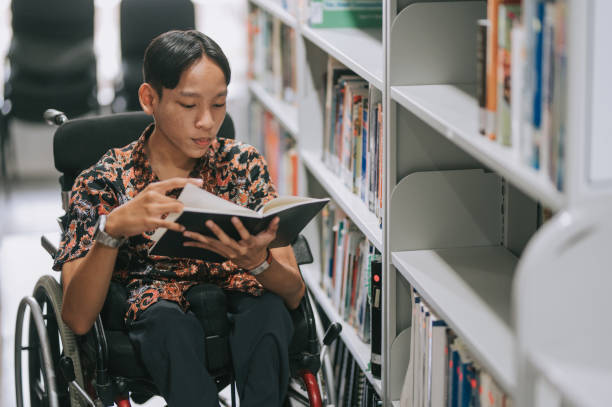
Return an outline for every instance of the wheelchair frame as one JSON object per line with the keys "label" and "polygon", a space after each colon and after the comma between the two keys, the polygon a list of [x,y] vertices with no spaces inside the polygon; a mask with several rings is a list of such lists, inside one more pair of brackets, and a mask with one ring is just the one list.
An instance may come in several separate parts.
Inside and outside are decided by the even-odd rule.
{"label": "wheelchair frame", "polygon": [[[80,340],[61,320],[62,288],[53,276],[45,275],[36,284],[32,295],[21,299],[17,315],[15,338],[15,379],[17,406],[23,407],[23,390],[22,353],[28,351],[30,406],[71,407],[86,405],[97,407],[115,402],[118,407],[131,407],[129,395],[135,383],[128,383],[134,378],[111,377],[108,370],[109,352],[101,316],[99,314],[92,329],[95,351],[95,376],[86,381],[78,344]],[[335,405],[334,385],[330,360],[324,348],[338,337],[342,326],[338,323],[332,323],[324,337],[322,324],[316,308],[311,306],[312,297],[308,289],[300,307],[305,306],[309,326],[314,327],[315,336],[309,338],[308,350],[301,352],[302,364],[313,368],[314,372],[304,369],[298,372],[299,380],[292,373],[286,401],[294,400],[311,407]],[[303,243],[298,242],[296,257],[307,258],[298,264],[313,262],[307,242],[302,238]],[[62,112],[48,110],[44,118],[51,124],[61,125],[68,120]],[[141,395],[149,397],[159,394],[152,383],[139,382]],[[28,331],[28,344],[23,346],[23,325],[27,308],[31,309]],[[44,235],[41,239],[42,245],[53,258],[57,249]],[[235,383],[230,376],[231,392],[231,405],[235,406]],[[66,191],[62,191],[62,202],[67,203]],[[228,405],[226,401],[220,400],[223,404]]]}

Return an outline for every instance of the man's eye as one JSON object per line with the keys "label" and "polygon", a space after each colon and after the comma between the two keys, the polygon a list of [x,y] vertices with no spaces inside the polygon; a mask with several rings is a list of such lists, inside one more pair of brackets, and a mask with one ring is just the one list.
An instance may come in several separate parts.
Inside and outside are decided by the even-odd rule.
{"label": "man's eye", "polygon": [[214,104],[213,106],[216,108],[220,108],[226,105],[224,104],[226,103],[222,103],[218,104]]}
{"label": "man's eye", "polygon": [[180,103],[181,106],[185,108],[190,109],[196,106],[194,105],[196,104],[188,104]]}

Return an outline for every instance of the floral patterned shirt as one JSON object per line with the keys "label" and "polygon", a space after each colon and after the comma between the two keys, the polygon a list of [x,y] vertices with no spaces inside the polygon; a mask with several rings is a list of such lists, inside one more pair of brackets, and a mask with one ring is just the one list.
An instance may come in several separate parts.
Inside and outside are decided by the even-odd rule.
{"label": "floral patterned shirt", "polygon": [[[130,238],[119,248],[112,279],[127,286],[129,293],[129,307],[125,320],[135,320],[141,312],[159,300],[164,299],[176,302],[186,311],[188,304],[183,294],[191,287],[201,282],[217,284],[224,289],[248,293],[256,296],[262,293],[263,287],[251,274],[239,268],[230,261],[222,263],[210,263],[201,260],[150,256],[147,250],[152,246],[151,231]],[[60,271],[65,262],[84,257],[93,245],[94,226],[99,215],[110,213],[113,209],[133,198],[149,184],[160,180],[153,172],[144,150],[145,143],[155,127],[152,123],[137,140],[122,148],[111,149],[93,166],[83,171],[75,181],[72,192],[68,214],[69,222],[53,265],[54,269]],[[266,163],[254,147],[229,139],[217,138],[205,155],[198,160],[189,177],[204,179],[203,188],[216,195],[240,205],[256,210],[277,195],[275,188],[271,182]],[[167,195],[177,197],[182,189],[175,189]]]}

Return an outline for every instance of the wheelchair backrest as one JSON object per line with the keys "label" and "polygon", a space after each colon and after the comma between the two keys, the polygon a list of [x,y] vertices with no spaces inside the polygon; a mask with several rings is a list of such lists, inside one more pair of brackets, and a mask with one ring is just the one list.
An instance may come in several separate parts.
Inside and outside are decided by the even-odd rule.
{"label": "wheelchair backrest", "polygon": [[[72,120],[67,121],[56,130],[53,141],[54,163],[57,170],[61,173],[60,182],[62,191],[69,192],[77,176],[85,169],[96,163],[109,149],[124,146],[139,138],[146,126],[152,122],[153,118],[143,112],[126,113],[106,115]],[[234,123],[227,113],[225,119],[218,133],[218,137],[234,139],[235,135]]]}

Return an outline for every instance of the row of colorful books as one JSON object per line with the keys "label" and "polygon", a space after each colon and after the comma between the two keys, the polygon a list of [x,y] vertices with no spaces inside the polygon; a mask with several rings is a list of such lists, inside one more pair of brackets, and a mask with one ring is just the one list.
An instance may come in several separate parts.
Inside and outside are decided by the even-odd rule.
{"label": "row of colorful books", "polygon": [[328,167],[343,180],[348,189],[354,193],[380,218],[382,217],[383,127],[382,93],[342,64],[330,56],[328,60],[326,79],[324,140],[323,145],[323,160]]}
{"label": "row of colorful books", "polygon": [[[528,14],[518,0],[488,0],[487,9],[488,19],[478,21],[477,56],[477,97],[480,109],[479,114],[480,132],[489,138],[511,148],[519,160],[545,174],[559,190],[563,190],[566,123],[567,83],[566,0],[535,0],[527,4],[534,9]],[[525,16],[533,16],[532,21],[523,21]]]}
{"label": "row of colorful books", "polygon": [[279,195],[299,195],[299,159],[296,147],[296,143],[292,136],[283,128],[275,117],[263,107],[260,103],[253,101],[250,105],[249,114],[250,118],[249,123],[249,142],[257,148],[263,155],[267,162],[271,180],[276,187]]}
{"label": "row of colorful books", "polygon": [[331,345],[330,356],[332,363],[334,378],[337,406],[356,407],[377,407],[382,405],[380,397],[373,387],[349,350],[341,340],[337,340]]}
{"label": "row of colorful books", "polygon": [[412,316],[410,351],[410,360],[402,389],[400,403],[401,407],[512,407],[512,399],[504,393],[489,373],[482,369],[470,354],[462,340],[438,317],[413,288],[411,296]]}
{"label": "row of colorful books", "polygon": [[249,13],[247,30],[248,34],[248,79],[259,81],[269,93],[286,102],[292,104],[296,103],[297,89],[295,35],[295,30],[286,25],[266,11],[251,4]]}
{"label": "row of colorful books", "polygon": [[351,221],[341,209],[332,201],[322,212],[321,216],[322,224],[322,264],[321,287],[329,297],[343,319],[355,328],[362,341],[369,344],[371,337],[371,296],[370,287],[372,262],[380,262],[380,255],[359,229],[353,225]]}

